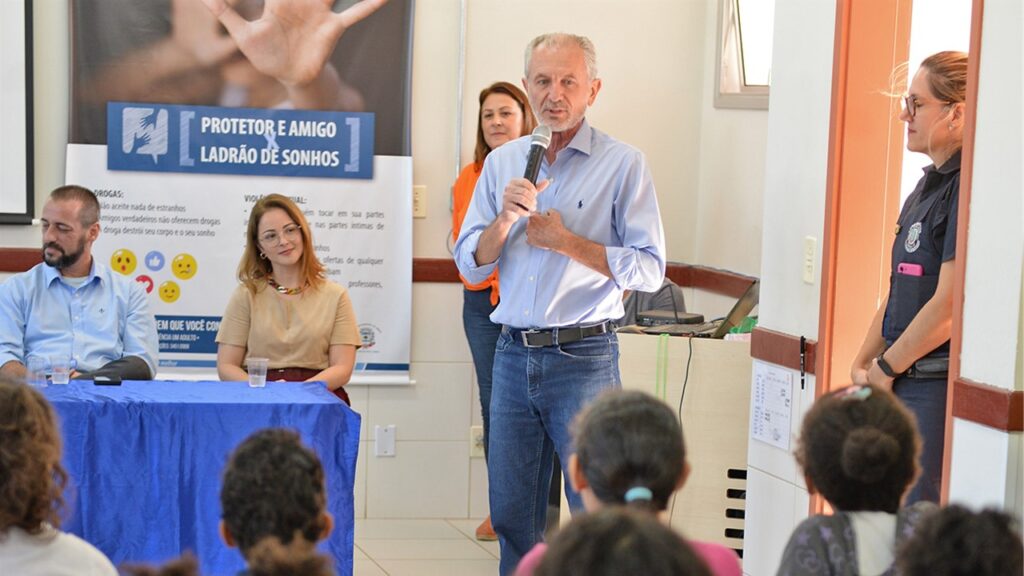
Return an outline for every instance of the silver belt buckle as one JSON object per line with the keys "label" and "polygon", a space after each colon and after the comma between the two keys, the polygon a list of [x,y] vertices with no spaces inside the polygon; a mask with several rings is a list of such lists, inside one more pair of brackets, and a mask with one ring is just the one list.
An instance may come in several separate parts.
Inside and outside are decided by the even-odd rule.
{"label": "silver belt buckle", "polygon": [[540,334],[542,331],[535,329],[529,329],[520,331],[521,340],[522,340],[524,347],[531,348],[538,348],[543,347],[543,345],[537,344],[530,344],[529,339],[529,335],[536,334]]}

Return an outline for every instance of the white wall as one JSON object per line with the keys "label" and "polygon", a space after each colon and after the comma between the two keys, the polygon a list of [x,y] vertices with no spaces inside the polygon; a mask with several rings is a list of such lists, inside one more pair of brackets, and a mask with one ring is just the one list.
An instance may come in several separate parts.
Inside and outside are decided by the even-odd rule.
{"label": "white wall", "polygon": [[[761,275],[760,326],[817,340],[820,285],[820,249],[816,259],[816,281],[812,286],[802,282],[803,238],[810,235],[818,239],[819,248],[823,234],[835,12],[835,3],[812,0],[776,0],[771,87],[764,180]],[[749,448],[746,532],[743,569],[749,575],[774,574],[791,531],[807,515],[809,497],[791,452],[751,439]],[[795,384],[791,432],[796,436],[803,415],[814,399],[814,377],[809,377],[804,392]],[[792,371],[793,383],[799,382],[799,373]]]}
{"label": "white wall", "polygon": [[807,236],[817,237],[819,249],[816,258],[816,277],[820,278],[820,248],[823,236],[833,49],[833,33],[835,25],[835,3],[812,0],[777,0],[773,52],[773,82],[769,113],[763,206],[760,325],[784,333],[813,337],[817,334],[820,280],[809,286],[802,281],[803,240]]}
{"label": "white wall", "polygon": [[[760,268],[760,186],[767,113],[760,111],[720,111],[710,107],[718,0],[571,0],[468,0],[461,143],[457,144],[460,0],[419,0],[414,21],[412,131],[415,184],[427,186],[427,218],[414,220],[414,257],[446,258],[450,223],[450,188],[457,166],[471,160],[476,118],[476,97],[481,88],[499,78],[517,83],[522,75],[522,52],[528,40],[541,32],[562,30],[589,35],[596,45],[604,86],[589,117],[596,127],[643,150],[649,159],[665,223],[668,257],[672,260],[711,265],[755,275]],[[481,517],[486,515],[486,473],[482,459],[469,459],[469,426],[481,423],[471,362],[461,327],[461,287],[454,284],[414,284],[410,373],[417,383],[407,388],[353,388],[349,393],[364,422],[356,488],[356,517]],[[66,2],[35,1],[35,45],[36,198],[39,211],[49,190],[64,183],[64,159],[68,120],[69,37]],[[374,458],[371,440],[374,425],[397,425],[396,458]],[[40,230],[32,227],[0,227],[0,246],[38,247]],[[733,302],[705,298],[709,315],[722,314]],[[689,308],[695,309],[695,297],[689,294]]]}
{"label": "white wall", "polygon": [[[683,208],[688,212],[695,210],[696,232],[693,256],[683,260],[759,277],[761,270],[762,214],[768,122],[769,114],[763,110],[735,109],[715,109],[714,104],[714,88],[718,78],[716,45],[718,41],[719,11],[718,2],[712,2],[707,8],[705,16],[702,75],[699,173],[696,206],[688,205]],[[726,315],[736,299],[703,292],[687,293],[687,308],[711,318]]]}
{"label": "white wall", "polygon": [[[1024,343],[1021,339],[1021,293],[1024,256],[1024,211],[1022,161],[1024,154],[1021,137],[1022,115],[1022,71],[1024,64],[1020,31],[1024,20],[1024,8],[1018,0],[986,0],[984,14],[973,175],[968,236],[961,362],[961,376],[1007,390],[1021,390],[1020,362]],[[1024,508],[1024,497],[1021,493],[1021,433],[1009,434],[957,419],[954,428],[950,500],[994,504],[1019,512]]]}

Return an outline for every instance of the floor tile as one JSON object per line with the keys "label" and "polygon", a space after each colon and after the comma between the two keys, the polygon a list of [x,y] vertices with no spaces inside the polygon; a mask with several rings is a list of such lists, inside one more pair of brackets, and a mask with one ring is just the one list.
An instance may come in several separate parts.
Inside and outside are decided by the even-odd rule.
{"label": "floor tile", "polygon": [[454,540],[450,539],[394,539],[392,540],[361,540],[359,546],[368,556],[382,566],[382,561],[389,560],[493,560],[493,556],[486,550],[467,539]]}
{"label": "floor tile", "polygon": [[383,570],[374,562],[370,560],[357,560],[354,560],[353,576],[389,576],[388,573]]}
{"label": "floor tile", "polygon": [[498,571],[498,560],[492,559],[490,560],[384,560],[379,562],[389,576],[494,576]]}
{"label": "floor tile", "polygon": [[369,558],[359,547],[357,543],[353,548],[353,560],[368,560]]}
{"label": "floor tile", "polygon": [[485,549],[492,557],[496,559],[500,559],[500,547],[499,542],[495,541],[475,541],[475,544]]}
{"label": "floor tile", "polygon": [[390,539],[407,539],[411,540],[422,539],[460,539],[466,536],[445,520],[415,519],[358,519],[355,521],[354,536],[356,541]]}
{"label": "floor tile", "polygon": [[475,530],[483,520],[483,518],[477,518],[464,519],[458,518],[456,519],[447,519],[446,522],[455,528],[467,538],[475,539]]}

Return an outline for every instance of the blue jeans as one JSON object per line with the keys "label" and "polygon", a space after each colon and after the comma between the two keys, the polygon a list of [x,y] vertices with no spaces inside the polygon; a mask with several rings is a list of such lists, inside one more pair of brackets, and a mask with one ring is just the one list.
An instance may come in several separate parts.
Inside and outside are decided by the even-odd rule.
{"label": "blue jeans", "polygon": [[921,475],[905,499],[904,506],[918,501],[925,500],[938,503],[940,498],[942,466],[945,435],[946,401],[947,380],[913,379],[904,377],[896,380],[893,387],[893,392],[916,417],[918,429],[922,440],[922,450],[920,459]]}
{"label": "blue jeans", "polygon": [[491,305],[490,300],[491,290],[473,291],[464,288],[464,303],[462,316],[465,334],[469,345],[474,365],[479,392],[483,424],[485,461],[488,455],[492,377],[496,342],[501,332],[501,325],[491,322],[489,317],[496,307]]}
{"label": "blue jeans", "polygon": [[582,500],[569,484],[566,469],[572,449],[570,424],[578,411],[604,390],[621,387],[618,365],[618,342],[614,333],[594,336],[569,344],[539,348],[527,348],[507,329],[503,329],[496,347],[491,408],[490,455],[488,466],[492,523],[499,537],[501,551],[500,575],[512,574],[520,560],[543,536],[554,452],[559,455],[566,486],[565,490],[571,511],[582,509]]}

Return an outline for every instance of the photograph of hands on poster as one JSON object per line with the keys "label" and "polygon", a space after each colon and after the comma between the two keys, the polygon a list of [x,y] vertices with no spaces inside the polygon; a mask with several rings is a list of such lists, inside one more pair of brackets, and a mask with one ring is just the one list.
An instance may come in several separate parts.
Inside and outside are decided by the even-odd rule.
{"label": "photograph of hands on poster", "polygon": [[[265,108],[292,108],[376,113],[376,155],[409,155],[408,96],[411,71],[412,0],[343,0],[330,5],[330,0],[196,0],[72,0],[73,46],[71,144],[106,144],[106,102],[113,101]],[[328,52],[331,41],[336,39],[336,47]],[[219,20],[214,13],[223,9]]]}

